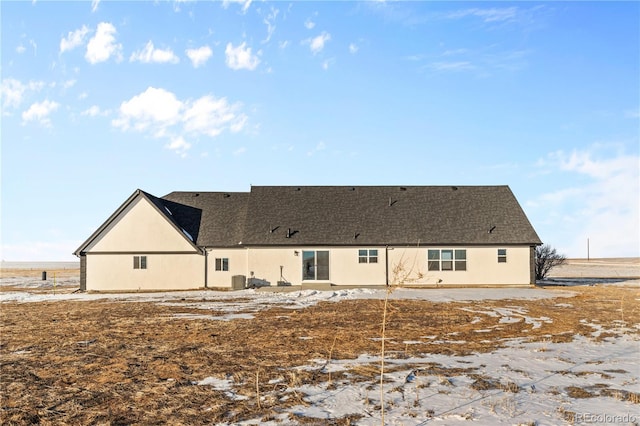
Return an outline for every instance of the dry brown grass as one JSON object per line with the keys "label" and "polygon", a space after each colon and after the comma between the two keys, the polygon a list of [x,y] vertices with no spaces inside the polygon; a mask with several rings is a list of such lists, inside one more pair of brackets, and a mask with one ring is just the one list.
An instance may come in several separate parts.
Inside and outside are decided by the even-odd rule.
{"label": "dry brown grass", "polygon": [[[0,271],[0,278],[27,277],[33,277],[31,278],[41,277],[43,270],[42,268],[36,269],[37,268],[31,269],[2,268]],[[79,269],[55,269],[51,270],[46,270],[48,279],[52,281],[54,274],[58,277],[78,277],[80,273]]]}
{"label": "dry brown grass", "polygon": [[[138,302],[81,302],[3,303],[0,307],[2,330],[0,346],[1,424],[41,423],[46,424],[207,424],[255,419],[271,420],[286,407],[305,403],[303,396],[293,389],[300,385],[327,382],[329,374],[320,369],[303,369],[295,367],[312,364],[311,360],[352,359],[362,354],[378,354],[383,300],[352,300],[335,303],[324,303],[302,310],[272,309],[256,313],[253,320],[218,321],[172,318],[175,313],[196,312],[219,316],[223,313]],[[570,341],[578,334],[590,336],[594,330],[580,320],[602,325],[606,336],[622,333],[639,333],[638,329],[621,331],[621,314],[628,327],[640,323],[639,293],[637,289],[598,286],[570,289],[578,294],[574,297],[558,299],[435,303],[426,301],[390,300],[386,329],[387,354],[390,358],[416,356],[427,353],[464,354],[493,351],[508,339],[516,337],[537,341]],[[535,328],[525,322],[499,323],[499,318],[461,310],[465,308],[480,310],[515,305],[526,309],[528,317],[547,317],[552,321]],[[211,387],[192,384],[209,376],[233,379],[235,390],[247,399],[237,400]],[[353,380],[375,381],[379,371],[375,365],[363,365],[350,371]],[[479,376],[478,387],[510,387],[509,383],[492,383]],[[335,419],[321,424],[351,424],[358,416]],[[428,344],[428,335],[437,335],[442,344]],[[333,383],[345,379],[344,373],[332,372]],[[438,374],[439,365],[427,366],[428,374]],[[422,345],[405,345],[406,340],[424,341]],[[612,390],[587,390],[592,394],[604,394]],[[638,398],[636,394],[619,396],[630,401]],[[301,423],[316,424],[310,419],[294,418]],[[484,334],[477,329],[492,329]]]}

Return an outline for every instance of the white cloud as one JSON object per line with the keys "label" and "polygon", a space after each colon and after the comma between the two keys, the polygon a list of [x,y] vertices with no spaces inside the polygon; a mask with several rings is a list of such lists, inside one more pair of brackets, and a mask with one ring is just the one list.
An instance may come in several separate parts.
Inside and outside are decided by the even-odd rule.
{"label": "white cloud", "polygon": [[314,55],[320,53],[324,49],[325,43],[331,39],[331,35],[326,32],[322,32],[321,34],[313,38],[307,39],[302,43],[304,43],[309,45],[311,51]]}
{"label": "white cloud", "polygon": [[89,108],[81,112],[81,115],[84,116],[94,117],[99,116],[105,116],[109,114],[109,111],[102,111],[100,107],[96,105],[94,105]]}
{"label": "white cloud", "polygon": [[321,67],[322,65],[323,70],[325,70],[325,71],[329,69],[330,65],[334,63],[335,61],[334,57],[323,61]]}
{"label": "white cloud", "polygon": [[234,48],[232,44],[228,43],[225,50],[226,58],[226,63],[229,68],[236,70],[243,69],[254,70],[260,62],[260,60],[256,55],[252,55],[251,48],[246,47],[246,41]]}
{"label": "white cloud", "polygon": [[83,44],[85,37],[89,34],[89,29],[85,24],[79,29],[68,33],[66,38],[63,37],[60,42],[60,53],[71,50]]}
{"label": "white cloud", "polygon": [[556,182],[580,181],[582,185],[568,185],[543,194],[529,204],[532,208],[539,209],[541,214],[551,219],[558,228],[553,238],[559,240],[559,248],[573,256],[586,255],[585,248],[586,238],[591,239],[592,257],[640,256],[640,157],[619,151],[611,155],[611,145],[594,145],[589,148],[568,153],[559,151],[549,155],[537,165],[552,169],[552,174],[559,174]]}
{"label": "white cloud", "polygon": [[247,149],[245,147],[241,147],[233,151],[233,155],[238,156],[243,154],[246,153]]}
{"label": "white cloud", "polygon": [[427,67],[436,71],[460,71],[471,70],[477,68],[473,64],[467,61],[457,61],[453,62],[442,61],[430,63]]}
{"label": "white cloud", "polygon": [[237,132],[244,128],[248,120],[247,116],[240,111],[242,105],[238,103],[229,103],[226,98],[216,98],[210,95],[206,95],[194,100],[180,100],[172,93],[164,89],[149,87],[146,91],[122,103],[119,109],[118,117],[111,122],[113,126],[124,131],[130,130],[147,133],[154,138],[168,139],[166,147],[183,156],[191,148],[191,143],[186,143],[186,136],[193,138],[206,137],[214,138],[224,131]]}
{"label": "white cloud", "polygon": [[243,114],[238,114],[239,105],[230,105],[225,97],[217,99],[211,96],[203,96],[190,104],[183,114],[184,129],[188,132],[207,135],[214,138],[227,128],[233,132],[241,130],[246,122],[246,116]]}
{"label": "white cloud", "polygon": [[36,92],[42,89],[45,85],[45,83],[41,81],[31,81],[26,84],[24,84],[18,80],[9,78],[3,80],[0,89],[1,96],[3,100],[3,104],[2,105],[3,109],[14,108],[18,108],[21,104],[27,92]]}
{"label": "white cloud", "polygon": [[184,106],[183,102],[179,101],[174,94],[161,88],[148,87],[146,91],[122,103],[120,107],[120,116],[111,123],[125,131],[132,127],[136,130],[141,131],[151,128],[155,133],[160,135],[164,134],[165,129],[173,125],[179,121],[181,117],[181,112]]}
{"label": "white cloud", "polygon": [[195,69],[205,64],[212,55],[213,53],[210,47],[205,45],[195,49],[187,49],[186,53],[188,57],[191,61]]}
{"label": "white cloud", "polygon": [[446,15],[447,18],[452,19],[458,19],[471,16],[480,18],[486,23],[494,22],[511,21],[517,17],[518,13],[518,7],[509,7],[507,8],[492,8],[488,9],[474,8],[455,11]]}
{"label": "white cloud", "polygon": [[321,151],[325,150],[326,148],[326,144],[322,141],[320,141],[314,148],[307,152],[308,157],[309,156],[312,156]]}
{"label": "white cloud", "polygon": [[101,0],[92,0],[91,7],[92,12],[96,12],[98,8],[100,1]]}
{"label": "white cloud", "polygon": [[263,19],[263,23],[267,26],[267,37],[261,43],[268,43],[270,40],[276,28],[275,23],[279,10],[271,7],[270,12],[267,17]]}
{"label": "white cloud", "polygon": [[187,156],[187,151],[191,148],[191,144],[186,141],[181,135],[173,139],[164,147],[175,152],[183,158]]}
{"label": "white cloud", "polygon": [[225,9],[229,7],[229,5],[233,3],[241,6],[242,13],[246,13],[250,6],[252,2],[252,0],[223,0],[222,4]]}
{"label": "white cloud", "polygon": [[64,81],[62,84],[63,89],[68,89],[72,87],[76,84],[77,81],[75,79],[71,79],[71,80]]}
{"label": "white cloud", "polygon": [[312,19],[307,19],[304,24],[305,28],[309,29],[309,30],[314,28],[316,24],[312,21],[310,20]]}
{"label": "white cloud", "polygon": [[51,123],[49,116],[50,114],[58,109],[60,105],[54,101],[46,100],[42,102],[37,102],[31,105],[27,110],[22,113],[23,125],[31,121],[36,121],[45,127],[50,125]]}
{"label": "white cloud", "polygon": [[116,43],[115,34],[117,33],[116,28],[110,23],[102,22],[98,24],[95,36],[88,41],[85,57],[88,62],[92,64],[108,61],[113,55],[118,61],[122,59],[122,46],[123,45]]}
{"label": "white cloud", "polygon": [[349,48],[349,52],[352,54],[354,54],[358,52],[359,48],[356,44],[352,43],[350,43]]}
{"label": "white cloud", "polygon": [[138,61],[142,63],[171,63],[175,64],[179,62],[179,58],[174,53],[171,49],[156,49],[152,41],[149,41],[142,50],[133,53],[130,57],[130,62]]}
{"label": "white cloud", "polygon": [[25,46],[21,44],[16,47],[16,52],[19,54],[23,54],[26,50],[26,48],[24,47]]}

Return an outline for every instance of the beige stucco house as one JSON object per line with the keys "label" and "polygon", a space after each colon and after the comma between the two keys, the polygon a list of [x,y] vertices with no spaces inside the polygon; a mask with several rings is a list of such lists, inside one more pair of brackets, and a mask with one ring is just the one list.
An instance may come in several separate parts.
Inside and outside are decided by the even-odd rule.
{"label": "beige stucco house", "polygon": [[508,186],[292,186],[253,186],[249,192],[174,192],[159,198],[138,189],[73,253],[81,259],[81,289],[91,291],[172,290],[206,288],[232,289],[246,286],[298,286],[302,288],[401,285],[422,286],[527,286],[534,283],[533,261],[535,246],[542,243]]}

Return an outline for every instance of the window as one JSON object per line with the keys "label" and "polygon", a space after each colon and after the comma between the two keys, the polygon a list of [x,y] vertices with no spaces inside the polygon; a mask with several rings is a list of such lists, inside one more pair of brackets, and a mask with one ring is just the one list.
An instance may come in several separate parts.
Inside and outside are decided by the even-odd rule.
{"label": "window", "polygon": [[439,250],[433,249],[427,251],[428,271],[466,271],[466,250],[455,250],[451,249]]}
{"label": "window", "polygon": [[358,262],[361,263],[378,263],[378,250],[376,249],[360,249],[359,251],[358,258]]}
{"label": "window", "polygon": [[439,271],[440,269],[440,250],[428,250],[428,270],[431,271]]}
{"label": "window", "polygon": [[455,270],[458,271],[466,271],[466,250],[455,250]]}
{"label": "window", "polygon": [[136,269],[147,269],[147,256],[134,256],[133,259],[133,268]]}
{"label": "window", "polygon": [[229,262],[228,258],[215,258],[215,270],[218,271],[228,271],[229,269]]}
{"label": "window", "polygon": [[498,254],[497,259],[498,263],[506,263],[507,261],[507,250],[505,249],[498,249]]}

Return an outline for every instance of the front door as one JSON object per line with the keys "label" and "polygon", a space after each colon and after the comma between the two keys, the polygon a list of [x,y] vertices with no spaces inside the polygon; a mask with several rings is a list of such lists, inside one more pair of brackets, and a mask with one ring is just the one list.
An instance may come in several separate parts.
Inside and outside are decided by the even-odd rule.
{"label": "front door", "polygon": [[319,250],[317,251],[302,251],[303,280],[329,280],[329,250]]}

